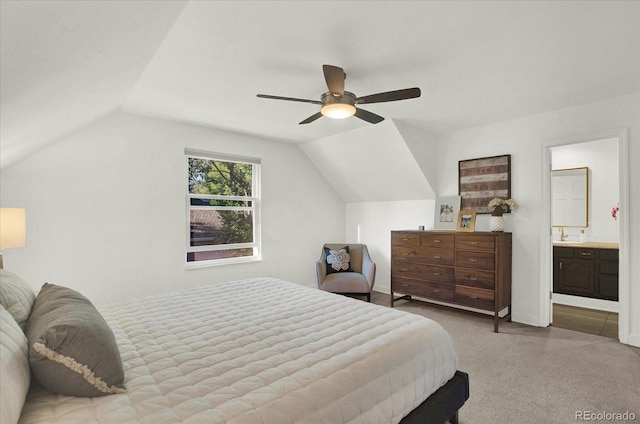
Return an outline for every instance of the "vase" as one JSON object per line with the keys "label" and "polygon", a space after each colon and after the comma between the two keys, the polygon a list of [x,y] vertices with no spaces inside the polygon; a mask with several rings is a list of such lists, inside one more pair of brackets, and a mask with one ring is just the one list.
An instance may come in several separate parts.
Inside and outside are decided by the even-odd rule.
{"label": "vase", "polygon": [[505,228],[505,221],[503,216],[491,216],[490,221],[490,230],[493,232],[503,232]]}

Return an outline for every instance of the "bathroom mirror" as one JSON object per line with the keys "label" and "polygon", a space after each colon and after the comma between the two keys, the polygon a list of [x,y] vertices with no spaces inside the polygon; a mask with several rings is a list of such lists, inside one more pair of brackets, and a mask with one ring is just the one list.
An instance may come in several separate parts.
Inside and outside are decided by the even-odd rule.
{"label": "bathroom mirror", "polygon": [[588,227],[588,167],[580,167],[582,168],[560,169],[551,171],[551,183],[552,200],[551,204],[552,214],[552,226],[557,227]]}

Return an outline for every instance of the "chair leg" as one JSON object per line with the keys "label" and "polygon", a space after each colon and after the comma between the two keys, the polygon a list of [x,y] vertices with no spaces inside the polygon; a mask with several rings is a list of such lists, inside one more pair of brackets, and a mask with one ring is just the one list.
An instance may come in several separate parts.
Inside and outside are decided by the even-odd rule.
{"label": "chair leg", "polygon": [[366,294],[367,299],[367,303],[368,301],[370,304],[371,300],[371,294],[369,293]]}

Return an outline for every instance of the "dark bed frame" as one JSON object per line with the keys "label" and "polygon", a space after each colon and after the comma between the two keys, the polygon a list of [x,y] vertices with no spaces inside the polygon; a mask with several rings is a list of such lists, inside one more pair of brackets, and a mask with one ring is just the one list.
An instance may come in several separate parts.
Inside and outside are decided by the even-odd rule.
{"label": "dark bed frame", "polygon": [[452,424],[458,424],[458,411],[469,397],[469,377],[467,373],[460,371],[456,371],[455,375],[444,385],[400,421],[400,424],[443,424],[448,421]]}

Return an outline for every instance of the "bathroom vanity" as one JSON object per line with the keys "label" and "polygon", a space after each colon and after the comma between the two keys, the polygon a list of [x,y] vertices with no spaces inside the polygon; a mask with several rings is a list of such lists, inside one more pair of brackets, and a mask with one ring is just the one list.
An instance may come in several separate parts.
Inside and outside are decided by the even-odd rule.
{"label": "bathroom vanity", "polygon": [[616,301],[618,300],[618,271],[619,265],[618,254],[618,243],[606,243],[592,242],[580,243],[554,242],[553,249],[553,292],[557,293]]}

